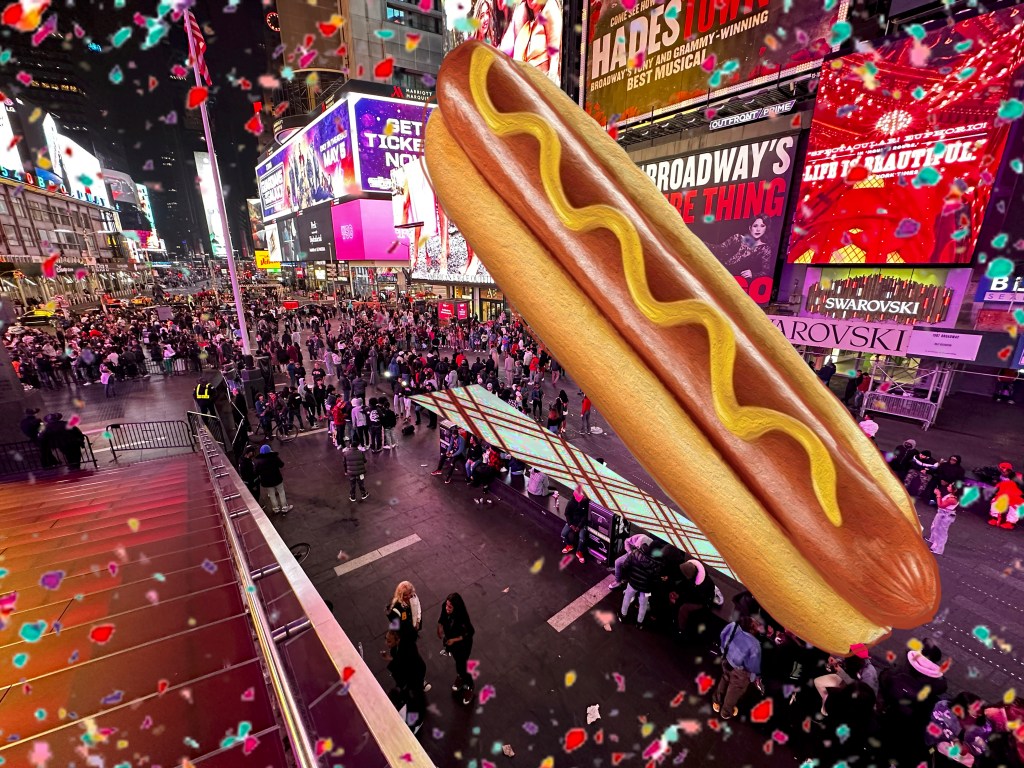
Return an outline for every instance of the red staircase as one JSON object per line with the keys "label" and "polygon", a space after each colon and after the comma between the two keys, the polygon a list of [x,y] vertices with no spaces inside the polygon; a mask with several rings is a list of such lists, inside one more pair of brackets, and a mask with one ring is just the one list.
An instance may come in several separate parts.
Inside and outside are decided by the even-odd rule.
{"label": "red staircase", "polygon": [[201,455],[190,454],[93,473],[0,485],[0,715],[0,757],[5,765],[79,765],[120,763],[206,766],[288,765],[281,733],[232,563],[209,472]]}

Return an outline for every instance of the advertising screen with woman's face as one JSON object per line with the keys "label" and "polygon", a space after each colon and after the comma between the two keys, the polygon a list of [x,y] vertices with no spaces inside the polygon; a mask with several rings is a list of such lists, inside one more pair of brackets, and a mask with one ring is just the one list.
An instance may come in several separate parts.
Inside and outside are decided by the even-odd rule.
{"label": "advertising screen with woman's face", "polygon": [[531,64],[546,74],[556,83],[560,83],[563,22],[563,0],[522,0],[516,3],[505,0],[446,0],[443,4],[445,19],[445,51],[449,50],[468,40],[480,40],[497,48],[515,60]]}
{"label": "advertising screen with woman's face", "polygon": [[708,150],[641,162],[640,166],[653,180],[687,225],[730,272],[756,303],[765,305],[770,301],[796,150],[796,132],[756,139]]}

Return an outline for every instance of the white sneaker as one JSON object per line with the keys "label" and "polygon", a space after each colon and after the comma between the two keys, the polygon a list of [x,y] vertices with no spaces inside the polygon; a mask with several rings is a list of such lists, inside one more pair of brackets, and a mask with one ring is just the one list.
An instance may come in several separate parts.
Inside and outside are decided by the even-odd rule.
{"label": "white sneaker", "polygon": [[293,509],[293,505],[288,505],[280,509],[281,514],[282,513],[286,513],[292,510]]}
{"label": "white sneaker", "polygon": [[390,445],[384,445],[383,448],[385,450],[389,450],[393,447]]}

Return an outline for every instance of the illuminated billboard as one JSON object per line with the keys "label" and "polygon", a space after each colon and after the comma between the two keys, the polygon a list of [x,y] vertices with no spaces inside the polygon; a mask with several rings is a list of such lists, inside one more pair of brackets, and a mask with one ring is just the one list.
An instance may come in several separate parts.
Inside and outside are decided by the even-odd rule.
{"label": "illuminated billboard", "polygon": [[643,162],[639,165],[651,178],[679,214],[690,230],[697,235],[757,303],[766,304],[770,301],[795,157],[797,132],[745,141],[710,149]]}
{"label": "illuminated billboard", "polygon": [[590,0],[586,23],[587,57],[585,66],[586,110],[600,123],[628,123],[668,108],[679,108],[725,95],[750,85],[816,68],[821,59],[831,51],[832,27],[845,16],[846,2],[827,4],[805,0],[755,0],[723,2],[719,0],[668,0],[664,2],[637,2],[633,0]]}
{"label": "illuminated billboard", "polygon": [[804,284],[801,316],[863,322],[954,327],[971,279],[972,269],[924,268],[879,269],[875,267],[808,269]]}
{"label": "illuminated billboard", "polygon": [[227,257],[225,235],[220,216],[212,167],[209,154],[205,152],[195,152],[194,155],[204,211],[210,237],[211,251],[214,257],[223,258]]}
{"label": "illuminated billboard", "polygon": [[449,51],[458,45],[469,40],[479,40],[497,48],[515,60],[530,64],[547,74],[556,84],[561,80],[563,0],[525,0],[515,3],[502,0],[443,0],[442,4],[445,21],[445,50]]}
{"label": "illuminated billboard", "polygon": [[373,261],[404,262],[408,260],[409,243],[405,236],[396,234],[392,221],[391,201],[371,199],[358,199],[333,206],[331,211],[336,259],[343,261]]}
{"label": "illuminated billboard", "polygon": [[338,199],[360,195],[365,191],[390,193],[391,189],[391,171],[422,155],[423,128],[434,105],[402,99],[349,94],[257,166],[256,172],[265,221],[270,220]]}
{"label": "illuminated billboard", "polygon": [[971,260],[1011,125],[996,115],[1022,60],[1024,17],[1018,9],[1007,9],[944,26],[917,39],[909,34],[878,44],[872,54],[852,54],[823,66],[788,254],[789,262],[812,264],[966,264]]}

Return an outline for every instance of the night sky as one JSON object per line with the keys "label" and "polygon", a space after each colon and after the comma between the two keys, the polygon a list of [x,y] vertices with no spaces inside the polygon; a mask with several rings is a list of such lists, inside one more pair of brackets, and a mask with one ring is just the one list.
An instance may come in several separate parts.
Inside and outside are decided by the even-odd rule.
{"label": "night sky", "polygon": [[[89,95],[101,112],[102,131],[112,132],[123,146],[126,162],[123,170],[155,189],[154,204],[156,223],[170,250],[172,244],[203,237],[202,231],[192,232],[184,189],[195,186],[192,151],[204,149],[198,110],[186,110],[186,97],[195,80],[190,69],[182,80],[171,75],[174,65],[186,65],[189,44],[181,22],[171,22],[171,30],[147,51],[141,47],[148,31],[135,22],[136,16],[155,17],[158,4],[155,0],[78,0],[66,0],[50,6],[58,13],[58,35],[43,40],[42,47],[64,48],[80,68]],[[259,139],[243,127],[253,115],[253,102],[263,97],[257,79],[267,72],[267,42],[274,42],[265,24],[262,0],[239,0],[234,7],[226,0],[197,0],[193,10],[205,30],[208,47],[206,58],[213,79],[208,104],[214,128],[214,139],[229,207],[233,239],[249,235],[244,213],[245,197],[257,197],[254,173]],[[21,68],[16,57],[0,69],[0,78],[17,94],[16,74]],[[173,188],[184,216],[176,221],[165,212],[163,203]],[[116,32],[130,28],[132,35],[118,46],[114,44]],[[197,219],[202,216],[197,191],[190,212]],[[173,168],[161,164],[160,157],[169,154],[175,159]],[[238,78],[245,78],[253,85],[247,92],[237,85]],[[124,78],[117,84],[110,73],[118,66]],[[13,33],[28,41],[31,33]],[[31,49],[19,55],[32,56]]]}

